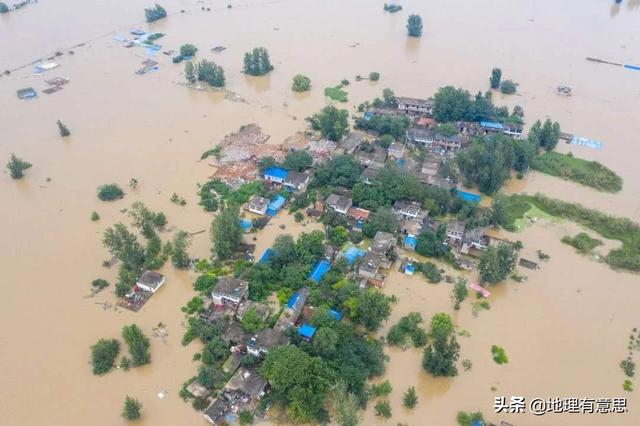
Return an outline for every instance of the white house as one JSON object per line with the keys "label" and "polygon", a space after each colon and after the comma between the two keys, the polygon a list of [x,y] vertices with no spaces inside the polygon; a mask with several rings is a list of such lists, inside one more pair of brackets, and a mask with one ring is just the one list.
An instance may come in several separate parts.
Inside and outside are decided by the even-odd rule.
{"label": "white house", "polygon": [[140,276],[136,284],[136,285],[143,290],[154,293],[164,284],[165,280],[164,276],[158,272],[150,271],[144,271]]}

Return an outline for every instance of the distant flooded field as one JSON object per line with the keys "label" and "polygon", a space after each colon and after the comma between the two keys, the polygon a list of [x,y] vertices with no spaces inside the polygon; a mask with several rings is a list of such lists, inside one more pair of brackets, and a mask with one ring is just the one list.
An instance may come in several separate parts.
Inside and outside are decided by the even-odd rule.
{"label": "distant flooded field", "polygon": [[[200,155],[243,124],[258,123],[275,144],[305,127],[304,119],[325,105],[324,88],[349,78],[348,102],[341,105],[352,113],[360,102],[379,96],[386,86],[403,96],[428,97],[440,86],[451,84],[474,92],[487,90],[490,70],[499,65],[505,76],[519,82],[518,95],[493,97],[497,105],[522,105],[528,125],[547,116],[560,122],[564,131],[603,142],[601,150],[561,143],[558,150],[603,163],[625,179],[621,193],[607,194],[535,172],[507,186],[509,192],[539,192],[640,221],[639,144],[640,72],[586,61],[589,56],[621,63],[640,64],[640,1],[570,0],[402,1],[403,11],[388,15],[380,2],[362,0],[162,1],[169,18],[150,25],[143,22],[147,1],[82,2],[77,0],[41,1],[0,17],[0,71],[16,70],[0,77],[0,158],[5,165],[12,152],[34,164],[21,181],[12,181],[5,167],[0,178],[0,253],[3,333],[0,338],[0,417],[2,425],[124,425],[120,412],[125,394],[136,396],[144,405],[143,425],[206,424],[204,419],[178,396],[182,383],[196,373],[195,343],[183,348],[184,318],[179,308],[193,296],[194,273],[165,268],[166,284],[139,313],[103,308],[102,302],[115,303],[113,285],[93,298],[87,298],[91,281],[100,277],[115,283],[116,270],[101,267],[108,254],[101,242],[104,230],[116,222],[130,222],[124,209],[140,199],[152,210],[166,212],[170,228],[207,232],[194,236],[190,255],[208,258],[210,216],[198,204],[196,184],[206,181],[214,169]],[[386,377],[394,388],[390,398],[394,416],[387,423],[454,425],[457,411],[482,411],[489,421],[505,420],[516,425],[640,425],[636,393],[623,392],[619,362],[625,357],[628,336],[640,323],[637,313],[639,276],[616,272],[560,243],[561,236],[579,231],[573,224],[540,222],[509,238],[523,241],[523,256],[535,260],[538,248],[552,256],[523,283],[507,282],[491,288],[490,309],[472,314],[473,295],[454,312],[448,284],[429,284],[422,278],[392,273],[384,291],[399,298],[383,333],[407,312],[420,312],[427,321],[437,312],[452,313],[458,331],[467,330],[471,337],[459,336],[461,359],[469,359],[474,367],[453,379],[434,379],[421,370],[421,351],[390,348]],[[169,50],[191,42],[200,48],[198,55],[223,65],[228,89],[246,101],[236,102],[219,93],[190,90],[182,86],[184,65],[171,64],[171,57],[158,52],[159,71],[142,76],[134,73],[148,56],[142,47],[124,48],[116,38],[137,27],[167,34],[157,42]],[[148,336],[159,321],[167,325],[168,339],[151,338],[152,363],[142,368],[92,376],[88,348],[100,338],[119,337],[122,326],[136,322]],[[628,397],[629,413],[601,415],[494,415],[494,396],[533,397]],[[280,233],[296,234],[322,228],[317,224],[298,225],[285,211],[263,231],[246,237],[260,255]],[[243,52],[257,46],[268,47],[275,69],[268,77],[249,77],[241,73]],[[107,204],[96,199],[96,187],[112,181],[127,189],[125,199]],[[407,39],[405,25],[410,12],[422,15],[425,32],[420,40]],[[301,72],[311,77],[312,93],[298,96],[291,92],[291,78]],[[58,51],[57,68],[35,77],[32,62]],[[420,402],[412,412],[402,407],[402,392],[415,385]],[[69,78],[63,90],[49,95],[42,93],[48,78]],[[505,347],[510,363],[501,366],[492,361],[490,349],[493,344]],[[36,100],[19,101],[15,91],[31,86],[40,94]],[[369,425],[386,423],[374,415],[371,403],[361,423]],[[63,140],[57,134],[56,119],[68,125],[73,135]],[[554,88],[561,83],[573,87],[573,97],[557,96]],[[374,70],[381,74],[380,82],[354,80]],[[174,192],[187,199],[187,206],[177,206],[168,200]],[[126,187],[132,177],[140,182],[137,190]],[[98,223],[90,220],[92,210],[101,214]],[[222,53],[211,52],[213,46],[226,46]]]}

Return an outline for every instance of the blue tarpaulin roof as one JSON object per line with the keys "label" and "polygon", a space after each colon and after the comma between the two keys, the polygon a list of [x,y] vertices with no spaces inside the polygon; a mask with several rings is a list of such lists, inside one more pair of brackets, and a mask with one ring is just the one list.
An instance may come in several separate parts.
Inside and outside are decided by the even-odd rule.
{"label": "blue tarpaulin roof", "polygon": [[417,244],[417,240],[415,236],[411,235],[407,235],[404,240],[404,245],[411,248],[411,249],[415,249]]}
{"label": "blue tarpaulin roof", "polygon": [[503,125],[500,123],[489,121],[481,121],[480,124],[481,127],[486,128],[499,130],[503,129]]}
{"label": "blue tarpaulin roof", "polygon": [[321,260],[323,261],[318,262],[314,268],[310,275],[310,279],[311,279],[319,283],[322,279],[330,269],[331,268],[331,264],[327,261],[325,260]]}
{"label": "blue tarpaulin roof", "polygon": [[299,334],[304,338],[311,340],[315,334],[316,330],[316,328],[308,324],[303,324],[299,329]]}
{"label": "blue tarpaulin roof", "polygon": [[359,257],[364,257],[366,253],[366,252],[357,248],[353,246],[351,246],[345,251],[344,256],[347,260],[347,261],[350,265],[354,264]]}
{"label": "blue tarpaulin roof", "polygon": [[333,310],[335,309],[330,309],[329,312],[329,316],[330,316],[337,321],[339,321],[343,318],[343,314],[341,311]]}
{"label": "blue tarpaulin roof", "polygon": [[404,269],[405,274],[409,275],[413,275],[413,274],[415,271],[415,266],[412,264],[410,263],[405,266],[405,271]]}
{"label": "blue tarpaulin roof", "polygon": [[272,200],[268,206],[266,214],[270,216],[275,216],[284,205],[286,201],[286,200],[283,196],[279,195]]}
{"label": "blue tarpaulin roof", "polygon": [[373,113],[369,111],[368,111],[364,113],[364,117],[365,121],[368,121],[372,119],[373,117]]}
{"label": "blue tarpaulin roof", "polygon": [[298,300],[300,296],[299,292],[297,292],[293,294],[293,295],[289,300],[287,305],[289,309],[293,309]]}
{"label": "blue tarpaulin roof", "polygon": [[269,248],[267,248],[264,252],[259,260],[259,262],[268,262],[270,259],[275,253],[275,252],[273,249]]}
{"label": "blue tarpaulin roof", "polygon": [[244,219],[241,219],[239,222],[240,226],[244,231],[248,231],[252,226],[252,222],[248,220]]}
{"label": "blue tarpaulin roof", "polygon": [[480,202],[481,198],[480,194],[476,194],[459,190],[456,190],[457,194],[462,200],[471,202],[476,203]]}
{"label": "blue tarpaulin roof", "polygon": [[285,169],[277,167],[271,167],[266,169],[264,175],[265,177],[270,176],[279,179],[283,180],[287,178],[289,172]]}

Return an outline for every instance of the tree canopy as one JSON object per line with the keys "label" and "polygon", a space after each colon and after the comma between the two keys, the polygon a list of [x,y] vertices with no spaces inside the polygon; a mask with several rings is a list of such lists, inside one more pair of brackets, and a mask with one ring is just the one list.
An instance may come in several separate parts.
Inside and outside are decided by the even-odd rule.
{"label": "tree canopy", "polygon": [[502,72],[500,68],[493,68],[490,79],[490,85],[491,89],[499,89],[502,75]]}
{"label": "tree canopy", "polygon": [[552,151],[557,145],[561,131],[560,126],[558,122],[553,122],[549,119],[546,119],[543,125],[538,119],[531,128],[528,135],[528,140],[536,146],[547,151]]}
{"label": "tree canopy", "polygon": [[480,274],[480,278],[482,282],[497,283],[506,279],[511,273],[515,267],[518,257],[517,253],[511,244],[505,243],[501,243],[496,247],[490,246],[481,254],[479,266]]}
{"label": "tree canopy", "polygon": [[420,16],[415,14],[409,16],[407,23],[407,27],[408,35],[412,37],[421,37],[423,28],[422,20]]}
{"label": "tree canopy", "polygon": [[145,18],[148,23],[153,22],[166,17],[167,16],[167,12],[166,11],[163,7],[158,4],[151,8],[145,8]]}
{"label": "tree canopy", "polygon": [[287,169],[291,171],[301,172],[313,165],[313,157],[308,151],[304,150],[295,150],[297,151],[292,151],[287,154],[284,161],[283,166]]}
{"label": "tree canopy", "polygon": [[292,91],[297,92],[304,92],[310,90],[311,86],[311,82],[310,78],[306,76],[301,74],[298,74],[293,78]]}
{"label": "tree canopy", "polygon": [[265,75],[274,69],[273,65],[271,64],[268,51],[263,47],[258,47],[249,52],[245,53],[244,60],[244,72],[249,75],[256,76],[260,76]]}
{"label": "tree canopy", "polygon": [[24,175],[24,170],[31,168],[32,164],[12,154],[10,160],[7,164],[7,168],[9,169],[12,179],[21,179]]}
{"label": "tree canopy", "polygon": [[100,339],[96,344],[91,347],[91,360],[94,374],[99,375],[109,372],[113,367],[120,350],[120,346],[118,341],[114,339]]}
{"label": "tree canopy", "polygon": [[128,346],[132,361],[134,366],[144,365],[151,361],[151,357],[149,350],[150,343],[148,338],[144,335],[142,331],[136,324],[131,324],[133,325],[124,326],[122,330],[122,336]]}
{"label": "tree canopy", "polygon": [[332,141],[336,142],[340,141],[347,132],[349,128],[348,117],[349,116],[347,110],[337,108],[333,106],[325,106],[320,112],[315,114],[307,120],[311,123],[313,129],[321,132],[322,136]]}
{"label": "tree canopy", "polygon": [[434,376],[441,376],[452,377],[457,375],[457,368],[455,364],[459,356],[459,345],[457,342],[451,317],[447,314],[443,313],[437,313],[432,318],[428,335],[429,341],[424,351],[423,360],[423,368]]}
{"label": "tree canopy", "polygon": [[211,237],[213,245],[212,252],[218,259],[224,260],[230,258],[241,241],[243,232],[239,222],[239,205],[231,204],[225,206],[214,219],[211,226]]}

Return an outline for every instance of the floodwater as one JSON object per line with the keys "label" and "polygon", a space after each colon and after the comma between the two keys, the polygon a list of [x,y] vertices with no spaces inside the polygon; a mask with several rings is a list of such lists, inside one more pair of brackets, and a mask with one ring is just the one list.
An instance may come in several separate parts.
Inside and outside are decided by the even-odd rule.
{"label": "floodwater", "polygon": [[[524,106],[527,122],[550,116],[567,131],[604,142],[602,151],[563,145],[559,149],[600,161],[624,177],[624,189],[618,194],[604,194],[537,173],[518,183],[520,190],[541,192],[640,220],[640,181],[637,170],[640,99],[640,72],[585,61],[588,56],[624,63],[640,63],[640,1],[626,0],[619,7],[606,0],[403,1],[404,11],[391,16],[382,11],[382,2],[359,0],[204,1],[176,0],[162,2],[171,16],[150,26],[142,22],[146,1],[87,2],[64,0],[36,3],[0,17],[0,69],[18,70],[0,78],[0,159],[15,153],[34,164],[22,181],[12,181],[4,170],[0,183],[0,264],[2,271],[0,419],[3,425],[68,424],[114,425],[123,423],[119,415],[124,395],[136,396],[144,405],[143,425],[203,424],[202,417],[179,399],[180,384],[196,372],[192,357],[198,346],[181,347],[182,319],[179,307],[190,298],[193,275],[166,267],[167,285],[138,313],[104,310],[95,302],[115,302],[111,288],[93,298],[86,298],[91,280],[102,277],[114,282],[115,271],[100,267],[107,254],[100,242],[103,229],[128,217],[120,211],[138,199],[167,214],[170,226],[193,232],[208,228],[212,217],[197,206],[196,183],[205,181],[213,169],[199,155],[242,124],[258,122],[275,144],[304,127],[303,119],[325,105],[322,88],[350,79],[348,109],[390,87],[400,95],[427,97],[443,84],[485,91],[492,66],[501,66],[504,76],[520,83],[518,96],[495,98],[497,104]],[[395,389],[391,397],[395,422],[451,425],[458,410],[482,410],[491,420],[494,395],[614,397],[622,395],[623,375],[617,364],[625,357],[628,333],[637,325],[638,275],[618,273],[577,254],[559,242],[563,226],[539,224],[519,234],[529,258],[541,247],[552,257],[523,284],[507,283],[492,289],[491,310],[472,318],[469,300],[455,316],[456,325],[472,334],[461,338],[461,358],[471,359],[474,368],[453,380],[434,380],[421,371],[419,351],[392,351],[387,375]],[[201,49],[198,56],[214,60],[225,68],[228,87],[248,103],[226,101],[223,94],[192,91],[180,86],[183,68],[159,53],[160,71],[144,76],[133,74],[147,54],[139,48],[125,49],[112,38],[138,26],[167,34],[158,42],[170,50],[190,41]],[[138,323],[148,335],[159,321],[167,325],[168,341],[152,339],[152,365],[96,378],[90,373],[89,346],[102,337],[117,337],[123,324]],[[400,297],[389,324],[410,311],[421,311],[426,318],[439,311],[452,312],[448,284],[433,285],[393,273],[385,290]],[[640,425],[637,397],[631,398],[629,414],[567,417],[514,415],[503,417],[515,424],[585,424]],[[243,52],[260,44],[268,48],[276,69],[269,77],[251,78],[241,74]],[[45,79],[61,76],[72,80],[62,91],[27,102],[18,101],[14,93],[23,86],[43,90]],[[125,187],[133,176],[141,183],[121,201],[101,204],[94,195],[98,185],[114,181]],[[59,50],[65,54],[57,59],[60,67],[41,76],[32,76],[30,63]],[[403,26],[412,11],[424,17],[424,34],[421,40],[408,40]],[[310,95],[295,96],[290,92],[291,78],[298,73],[308,74],[314,86]],[[415,385],[421,402],[412,414],[401,408],[400,397],[408,385]],[[206,257],[210,251],[207,232],[194,236],[191,256]],[[510,363],[500,367],[489,358],[492,343],[505,347]],[[282,230],[272,226],[259,235],[257,254]],[[553,88],[560,83],[574,87],[572,98],[557,97]],[[73,134],[63,141],[58,137],[55,120],[66,122]],[[354,76],[380,72],[380,82],[354,82]],[[285,233],[313,229],[294,224],[287,215]],[[187,199],[187,207],[176,206],[168,200],[174,192]],[[380,421],[367,411],[362,422],[370,425]],[[217,44],[229,48],[219,55],[208,51]],[[96,224],[88,219],[94,209],[102,216]]]}

